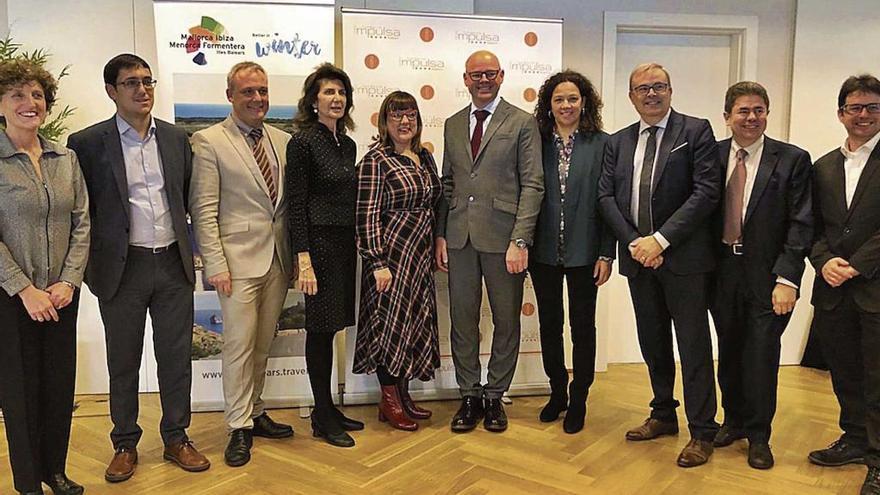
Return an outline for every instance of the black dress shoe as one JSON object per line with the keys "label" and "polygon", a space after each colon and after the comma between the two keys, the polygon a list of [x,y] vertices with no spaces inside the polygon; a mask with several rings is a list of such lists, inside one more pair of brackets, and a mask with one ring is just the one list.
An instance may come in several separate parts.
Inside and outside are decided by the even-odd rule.
{"label": "black dress shoe", "polygon": [[290,437],[294,435],[293,429],[290,425],[278,423],[274,421],[264,412],[263,414],[253,419],[253,424],[252,435],[260,437],[276,439]]}
{"label": "black dress shoe", "polygon": [[224,454],[225,463],[232,467],[237,467],[245,465],[249,462],[251,457],[250,452],[253,442],[251,429],[237,429],[232,431],[229,441]]}
{"label": "black dress shoe", "polygon": [[551,396],[548,402],[542,409],[539,416],[540,421],[545,423],[552,422],[557,420],[561,412],[565,411],[568,407],[568,398]]}
{"label": "black dress shoe", "polygon": [[750,442],[748,453],[748,463],[752,468],[759,469],[771,469],[774,465],[774,458],[768,443]]}
{"label": "black dress shoe", "polygon": [[322,438],[331,445],[344,448],[349,448],[355,445],[354,439],[346,432],[332,409],[326,412],[315,409],[311,415],[311,422],[313,437]]}
{"label": "black dress shoe", "polygon": [[725,423],[721,427],[716,434],[713,443],[714,447],[725,447],[730,445],[737,440],[746,438],[746,434],[741,428],[735,427]]}
{"label": "black dress shoe", "polygon": [[363,430],[365,426],[363,422],[347,417],[337,408],[334,407],[333,410],[343,430],[348,431],[359,431]]}
{"label": "black dress shoe", "polygon": [[83,486],[76,483],[71,480],[63,473],[56,473],[44,481],[51,489],[54,495],[81,495],[84,491]]}
{"label": "black dress shoe", "polygon": [[584,426],[586,410],[586,404],[579,404],[570,404],[565,416],[563,423],[563,429],[565,433],[572,434],[576,433],[582,430]]}
{"label": "black dress shoe", "polygon": [[459,409],[454,416],[451,422],[451,430],[454,432],[465,432],[473,430],[479,421],[483,418],[485,413],[482,398],[473,396],[464,396]]}
{"label": "black dress shoe", "polygon": [[817,465],[834,467],[849,464],[864,464],[865,447],[857,446],[845,441],[841,439],[834,442],[827,448],[810,452],[808,458],[810,462]]}
{"label": "black dress shoe", "polygon": [[506,430],[508,425],[508,421],[500,398],[498,399],[487,399],[485,412],[484,427],[487,431],[494,432],[502,432]]}
{"label": "black dress shoe", "polygon": [[865,480],[861,488],[860,495],[880,495],[880,467],[869,467]]}

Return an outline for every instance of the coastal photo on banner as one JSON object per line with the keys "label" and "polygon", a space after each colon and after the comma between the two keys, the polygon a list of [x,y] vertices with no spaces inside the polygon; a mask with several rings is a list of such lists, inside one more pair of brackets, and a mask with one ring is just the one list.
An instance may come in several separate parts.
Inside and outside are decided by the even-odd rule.
{"label": "coastal photo on banner", "polygon": [[[499,93],[508,102],[530,113],[535,107],[538,89],[549,75],[560,70],[562,61],[562,20],[507,18],[343,9],[343,64],[352,81],[355,101],[353,117],[358,126],[353,136],[358,145],[359,157],[365,153],[377,132],[378,110],[382,100],[390,91],[403,90],[416,96],[423,121],[422,144],[434,154],[437,165],[441,167],[443,151],[443,128],[445,119],[470,103],[470,95],[463,83],[464,64],[469,53],[483,49],[494,52],[499,58],[506,77]],[[531,280],[527,278],[521,314],[522,330],[519,360],[510,394],[545,393],[549,390],[541,362],[538,320]],[[427,399],[458,397],[458,387],[455,380],[449,340],[450,326],[447,281],[445,274],[436,272],[437,307],[440,338],[441,366],[432,382],[412,382],[413,396]],[[375,401],[378,396],[378,385],[374,377],[354,374],[347,368],[345,383],[345,399],[348,404]],[[481,324],[481,359],[485,376],[492,341],[492,318],[484,288]],[[347,332],[347,362],[352,362],[355,332]]]}
{"label": "coastal photo on banner", "polygon": [[[289,132],[304,79],[319,63],[334,60],[334,5],[297,4],[190,2],[156,1],[154,5],[158,59],[157,79],[161,79],[163,99],[157,101],[157,115],[183,127],[189,135],[223,120],[230,114],[231,106],[226,97],[226,74],[235,63],[253,60],[263,66],[269,75],[270,109],[265,122]],[[309,405],[312,400],[304,358],[305,320],[303,295],[291,288],[285,301],[270,354],[263,398],[270,407]],[[194,245],[196,278],[192,357],[193,363],[193,410],[221,410],[223,406],[221,363],[222,354],[223,322],[217,293],[204,276],[201,257]]]}

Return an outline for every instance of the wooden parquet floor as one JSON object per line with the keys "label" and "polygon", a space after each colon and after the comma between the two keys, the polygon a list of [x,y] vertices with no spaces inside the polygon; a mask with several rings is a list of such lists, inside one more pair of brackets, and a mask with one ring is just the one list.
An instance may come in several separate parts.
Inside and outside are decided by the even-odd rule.
{"label": "wooden parquet floor", "polygon": [[[545,425],[536,419],[546,397],[522,397],[506,408],[511,426],[504,434],[491,434],[479,428],[468,434],[452,434],[447,427],[458,401],[426,403],[436,414],[415,433],[397,431],[377,421],[374,406],[346,407],[346,413],[367,423],[366,431],[353,433],[358,445],[352,449],[337,449],[311,437],[308,419],[301,419],[296,409],[273,411],[272,418],[295,425],[295,438],[282,440],[255,439],[252,462],[241,468],[229,468],[222,462],[226,436],[221,413],[194,413],[189,435],[214,464],[207,472],[190,474],[162,460],[162,446],[157,430],[160,412],[157,394],[143,394],[140,425],[146,430],[139,447],[140,463],[134,478],[122,484],[106,484],[102,474],[112,454],[108,436],[111,425],[105,396],[82,396],[74,422],[68,465],[68,476],[85,485],[87,494],[207,494],[218,495],[273,494],[553,494],[738,494],[857,494],[865,475],[865,467],[821,468],[807,463],[807,451],[824,446],[837,438],[837,407],[827,374],[797,367],[781,368],[779,404],[772,445],[777,467],[768,471],[755,471],[746,465],[746,441],[716,451],[708,465],[686,470],[676,467],[675,458],[688,439],[682,410],[679,415],[682,432],[679,436],[638,443],[624,441],[624,432],[646,418],[649,388],[644,365],[611,365],[608,372],[599,374],[590,394],[586,429],[572,436],[562,432],[561,421]],[[0,448],[0,493],[13,493],[5,441]]]}

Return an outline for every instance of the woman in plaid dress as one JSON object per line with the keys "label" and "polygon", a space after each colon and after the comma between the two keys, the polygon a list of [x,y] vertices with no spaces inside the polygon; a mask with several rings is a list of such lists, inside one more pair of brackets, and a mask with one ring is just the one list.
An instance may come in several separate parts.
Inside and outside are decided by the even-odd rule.
{"label": "woman in plaid dress", "polygon": [[419,426],[413,419],[427,419],[432,413],[416,406],[408,394],[408,382],[412,379],[431,380],[440,364],[436,309],[432,262],[433,246],[434,209],[441,194],[441,185],[431,153],[420,145],[422,123],[415,98],[408,93],[396,91],[388,95],[381,105],[378,121],[379,135],[376,143],[363,159],[359,169],[357,212],[357,249],[364,260],[358,329],[353,369],[355,373],[377,373],[381,386],[380,419],[399,429],[414,430]]}

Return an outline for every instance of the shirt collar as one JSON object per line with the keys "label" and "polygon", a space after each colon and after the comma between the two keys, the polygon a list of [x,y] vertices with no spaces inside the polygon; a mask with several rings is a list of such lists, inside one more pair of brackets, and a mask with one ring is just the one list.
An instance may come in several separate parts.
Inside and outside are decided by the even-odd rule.
{"label": "shirt collar", "polygon": [[[134,132],[137,136],[138,140],[140,137],[136,130],[124,119],[117,113],[115,117],[117,128],[120,136],[124,135],[130,131]],[[147,137],[154,135],[156,129],[156,125],[155,121],[151,115],[150,119],[150,123],[147,134]]]}
{"label": "shirt collar", "polygon": [[[653,125],[654,127],[658,127],[661,129],[665,130],[666,126],[668,125],[668,121],[671,114],[671,106],[666,114],[660,121]],[[640,124],[639,129],[639,135],[647,129],[653,126],[647,123],[642,119],[640,119],[639,124]]]}
{"label": "shirt collar", "polygon": [[748,157],[754,157],[759,150],[763,147],[765,139],[763,134],[756,141],[747,147],[743,147],[738,144],[735,139],[731,138],[731,153],[735,154],[739,149],[745,149]]}
{"label": "shirt collar", "polygon": [[846,139],[840,149],[840,150],[846,159],[853,159],[863,154],[870,155],[877,145],[880,140],[880,131],[868,141],[854,151],[849,151],[847,147],[847,141]]}
{"label": "shirt collar", "polygon": [[469,115],[473,115],[476,110],[484,110],[488,111],[491,116],[494,112],[501,98],[500,93],[492,101],[485,106],[481,108],[476,107],[476,105],[472,102],[471,102]]}
{"label": "shirt collar", "polygon": [[[13,144],[4,130],[0,132],[0,158],[9,158],[23,152],[19,151]],[[38,135],[43,154],[48,153],[52,153],[58,155],[66,155],[68,150],[65,147],[46,139],[42,135]]]}
{"label": "shirt collar", "polygon": [[[234,113],[231,113],[230,116],[235,124],[241,131],[247,137],[254,128],[246,124],[242,121],[236,117]],[[262,125],[258,128],[263,129]]]}

